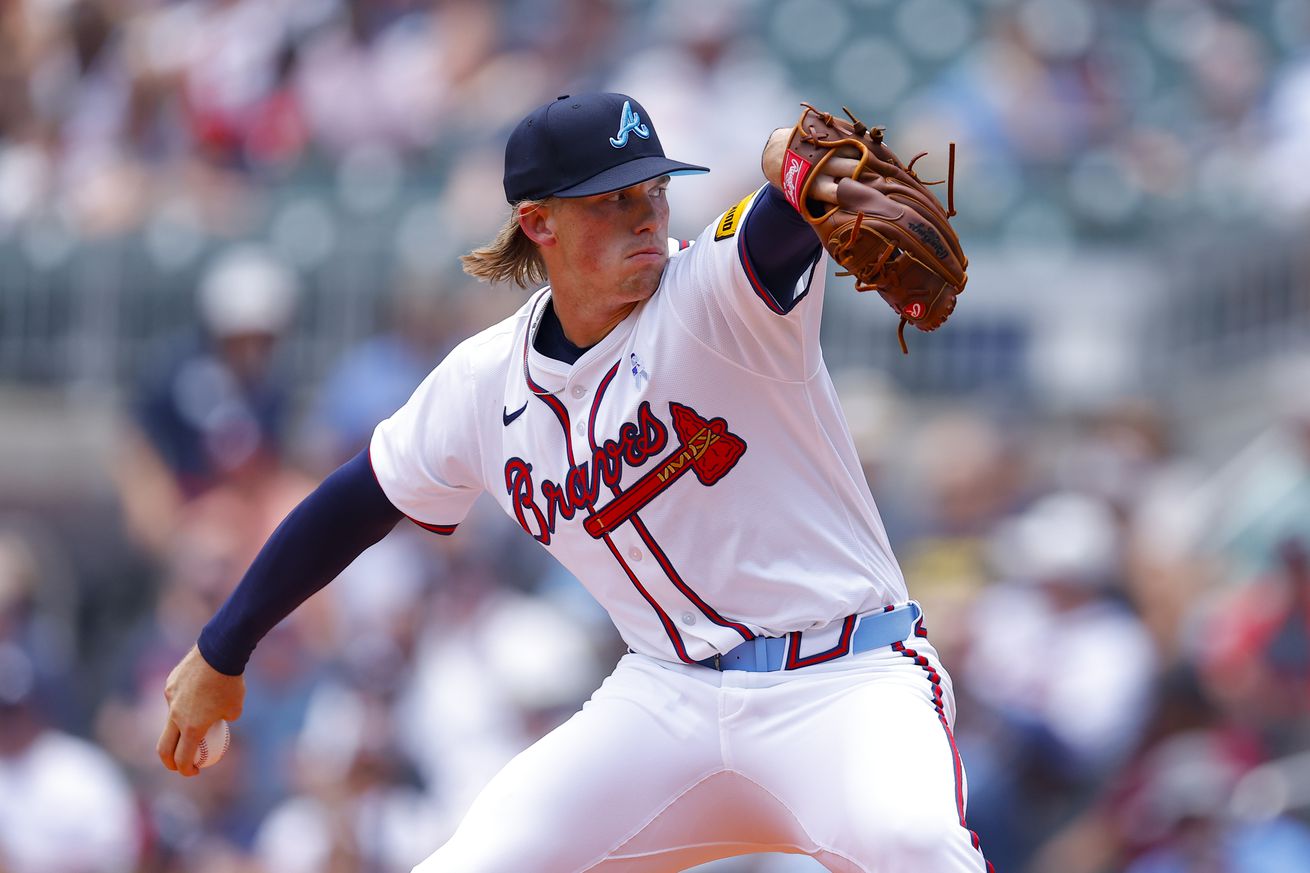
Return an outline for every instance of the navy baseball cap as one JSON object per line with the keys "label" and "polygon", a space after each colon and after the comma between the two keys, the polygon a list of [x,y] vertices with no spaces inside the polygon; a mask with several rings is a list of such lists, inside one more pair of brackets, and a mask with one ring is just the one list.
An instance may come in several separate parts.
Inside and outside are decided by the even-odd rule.
{"label": "navy baseball cap", "polygon": [[562,96],[532,111],[513,130],[506,145],[504,183],[506,200],[512,204],[524,199],[539,200],[550,196],[578,197],[613,192],[660,176],[710,172],[708,168],[666,159],[652,122],[643,107],[633,98],[617,93],[588,93]]}

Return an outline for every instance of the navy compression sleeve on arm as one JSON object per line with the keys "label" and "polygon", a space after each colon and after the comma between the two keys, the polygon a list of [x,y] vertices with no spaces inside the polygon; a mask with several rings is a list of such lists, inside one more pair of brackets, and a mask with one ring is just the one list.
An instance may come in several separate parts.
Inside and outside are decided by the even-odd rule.
{"label": "navy compression sleeve on arm", "polygon": [[808,223],[787,201],[782,193],[771,184],[766,186],[748,215],[742,231],[747,256],[765,288],[783,310],[790,309],[799,279],[810,269],[821,250],[820,241]]}
{"label": "navy compression sleeve on arm", "polygon": [[230,675],[241,675],[253,650],[264,635],[314,593],[330,582],[361,553],[382,539],[404,515],[388,500],[373,472],[366,449],[332,473],[286,517],[261,549],[235,590],[201,632],[197,645],[204,659],[219,672]]}

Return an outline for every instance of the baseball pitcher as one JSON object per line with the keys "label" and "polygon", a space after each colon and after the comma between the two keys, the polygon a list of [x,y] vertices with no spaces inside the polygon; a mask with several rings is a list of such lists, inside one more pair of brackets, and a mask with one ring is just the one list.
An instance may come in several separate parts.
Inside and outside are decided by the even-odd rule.
{"label": "baseball pitcher", "polygon": [[377,427],[368,449],[336,471],[286,519],[166,683],[169,714],[157,750],[165,767],[193,776],[195,745],[214,720],[240,716],[244,664],[263,635],[404,517],[435,534],[451,534],[483,492],[570,570],[607,610],[630,650],[580,712],[510,762],[482,792],[451,839],[416,868],[417,873],[545,873],[679,870],[719,858],[755,852],[807,853],[832,871],[976,873],[990,869],[966,820],[966,780],[953,737],[954,694],[888,543],[818,345],[827,252],[856,277],[856,288],[878,290],[905,323],[933,330],[950,315],[968,266],[944,208],[874,129],[806,107],[797,125],[774,132],[763,152],[764,184],[719,215],[693,242],[667,238],[669,177],[707,170],[666,158],[651,117],[628,95],[568,94],[532,111],[512,132],[505,151],[504,189],[511,213],[496,240],[464,257],[465,270],[488,281],[545,282],[513,316],[465,340],[426,378],[406,405]]}

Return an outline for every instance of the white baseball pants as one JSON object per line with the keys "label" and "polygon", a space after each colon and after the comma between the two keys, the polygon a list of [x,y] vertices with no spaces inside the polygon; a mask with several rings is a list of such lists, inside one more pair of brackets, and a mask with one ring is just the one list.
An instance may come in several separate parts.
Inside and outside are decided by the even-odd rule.
{"label": "white baseball pants", "polygon": [[963,819],[967,784],[953,741],[954,701],[949,679],[927,639],[912,640],[790,672],[722,672],[627,654],[579,713],[511,761],[484,789],[451,839],[415,869],[415,873],[668,873],[724,857],[760,852],[802,853],[841,873],[984,873],[989,867]]}

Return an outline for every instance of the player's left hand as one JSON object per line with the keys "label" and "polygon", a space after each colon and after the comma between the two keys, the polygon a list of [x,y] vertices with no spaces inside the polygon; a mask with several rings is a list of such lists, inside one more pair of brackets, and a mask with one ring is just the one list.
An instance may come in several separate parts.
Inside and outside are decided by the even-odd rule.
{"label": "player's left hand", "polygon": [[197,647],[193,647],[171,672],[163,692],[169,706],[168,717],[157,745],[157,753],[164,766],[185,776],[194,776],[200,771],[195,762],[197,746],[210,727],[221,718],[233,723],[241,715],[245,692],[244,677],[221,674],[206,662]]}
{"label": "player's left hand", "polygon": [[922,152],[905,165],[884,141],[882,128],[869,128],[847,111],[848,121],[803,103],[804,110],[795,127],[773,132],[761,160],[766,175],[814,229],[826,251],[845,272],[837,275],[854,275],[858,291],[876,290],[901,318],[898,334],[902,350],[907,351],[903,330],[908,323],[923,331],[932,331],[948,320],[967,281],[967,261],[950,218],[955,215],[953,200],[954,146],[946,180],[947,204],[944,208],[927,186],[940,183],[922,181],[913,169]]}

